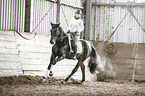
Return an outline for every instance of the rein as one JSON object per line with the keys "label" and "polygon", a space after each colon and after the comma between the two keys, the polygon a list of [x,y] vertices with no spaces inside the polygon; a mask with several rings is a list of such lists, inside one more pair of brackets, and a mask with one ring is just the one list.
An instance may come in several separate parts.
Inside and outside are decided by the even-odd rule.
{"label": "rein", "polygon": [[[58,35],[57,37],[58,41],[59,39],[63,39],[69,36],[67,35],[59,38],[58,39]],[[54,30],[58,30],[59,28],[60,27],[53,29]]]}
{"label": "rein", "polygon": [[69,36],[64,36],[60,38],[56,38],[58,39],[62,39],[67,37]]}

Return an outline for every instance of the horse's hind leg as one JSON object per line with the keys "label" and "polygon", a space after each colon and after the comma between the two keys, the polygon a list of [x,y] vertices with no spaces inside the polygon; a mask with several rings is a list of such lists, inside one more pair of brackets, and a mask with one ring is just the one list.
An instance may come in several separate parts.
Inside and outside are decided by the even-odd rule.
{"label": "horse's hind leg", "polygon": [[70,75],[63,81],[62,82],[64,85],[66,83],[75,72],[77,72],[78,69],[80,65],[81,64],[83,63],[79,61],[75,67],[72,71]]}
{"label": "horse's hind leg", "polygon": [[85,80],[85,65],[83,63],[79,66],[81,67],[82,75],[82,82],[81,80],[82,84]]}

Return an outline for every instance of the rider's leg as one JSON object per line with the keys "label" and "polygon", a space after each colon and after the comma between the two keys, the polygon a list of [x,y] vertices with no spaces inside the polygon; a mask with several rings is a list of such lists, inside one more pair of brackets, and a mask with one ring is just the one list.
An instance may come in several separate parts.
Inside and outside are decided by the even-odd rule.
{"label": "rider's leg", "polygon": [[69,33],[68,37],[69,41],[68,39],[69,43],[70,51],[71,52],[73,53],[71,41],[71,37]]}
{"label": "rider's leg", "polygon": [[80,37],[78,34],[75,34],[74,39],[74,59],[76,59],[77,53],[77,43]]}

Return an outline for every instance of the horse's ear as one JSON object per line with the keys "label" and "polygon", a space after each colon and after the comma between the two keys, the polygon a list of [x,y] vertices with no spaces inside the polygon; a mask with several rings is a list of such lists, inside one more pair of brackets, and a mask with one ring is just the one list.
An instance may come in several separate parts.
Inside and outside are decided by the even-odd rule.
{"label": "horse's ear", "polygon": [[60,23],[57,24],[59,28],[60,24]]}
{"label": "horse's ear", "polygon": [[53,23],[51,21],[51,26],[53,26]]}

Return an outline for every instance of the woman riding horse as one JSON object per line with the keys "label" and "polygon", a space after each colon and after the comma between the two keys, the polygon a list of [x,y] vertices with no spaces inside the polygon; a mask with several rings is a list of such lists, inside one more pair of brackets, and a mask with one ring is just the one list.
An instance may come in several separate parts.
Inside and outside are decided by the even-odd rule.
{"label": "woman riding horse", "polygon": [[[81,17],[81,13],[82,14],[81,10],[76,10],[75,15],[71,20],[70,24],[69,25],[68,32],[67,32],[69,36],[69,38],[70,52],[72,52],[73,53],[72,58],[72,59],[76,59],[77,51],[77,45],[76,45],[78,41],[80,38],[80,31],[81,33],[84,29],[83,19],[82,21]],[[74,44],[74,46],[70,41],[73,40]]]}
{"label": "woman riding horse", "polygon": [[[85,80],[85,66],[83,62],[89,57],[90,57],[90,60],[88,66],[92,74],[96,73],[98,71],[95,71],[97,66],[97,54],[95,48],[89,44],[89,43],[84,40],[80,40],[80,41],[82,45],[82,52],[79,54],[78,55],[76,50],[73,50],[76,52],[72,53],[72,45],[75,45],[75,48],[73,49],[76,49],[76,44],[78,41],[80,36],[80,32],[84,30],[83,22],[80,18],[81,14],[81,11],[77,10],[76,12],[76,16],[72,20],[69,27],[69,31],[66,33],[69,33],[69,37],[63,30],[60,26],[60,22],[59,24],[55,24],[51,23],[51,27],[52,27],[50,31],[51,31],[51,36],[50,43],[53,44],[54,44],[52,48],[52,52],[50,62],[46,71],[42,79],[41,78],[41,82],[44,82],[48,75],[49,72],[49,76],[52,76],[53,74],[52,69],[55,64],[59,61],[64,59],[64,58],[68,59],[72,59],[73,55],[75,59],[77,54],[77,58],[78,62],[74,69],[72,71],[70,75],[62,82],[63,84],[67,82],[72,75],[78,70],[79,66],[81,67],[82,75],[82,79],[81,83],[83,83]],[[74,40],[75,44],[71,44],[70,37],[71,36],[72,40],[74,37]],[[74,55],[72,54],[75,54],[75,56]]]}
{"label": "woman riding horse", "polygon": [[[52,76],[53,74],[52,70],[54,65],[59,61],[64,59],[64,58],[68,59],[72,59],[72,55],[70,51],[69,42],[68,36],[59,25],[61,24],[53,24],[51,23],[52,28],[51,31],[51,36],[50,43],[53,44],[54,44],[52,48],[52,52],[50,62],[46,71],[42,79],[41,78],[41,82],[44,82],[48,75],[49,72],[49,76]],[[96,70],[95,72],[97,65],[97,54],[95,48],[88,43],[84,40],[80,40],[80,41],[82,45],[82,49],[83,51],[78,55],[77,56],[78,63],[77,64],[74,69],[73,69],[71,73],[62,83],[66,83],[73,74],[78,71],[79,66],[81,67],[82,75],[82,79],[81,83],[83,83],[85,80],[85,66],[83,62],[89,57],[90,57],[90,60],[88,66],[90,70],[91,73],[93,74],[97,72]]]}

